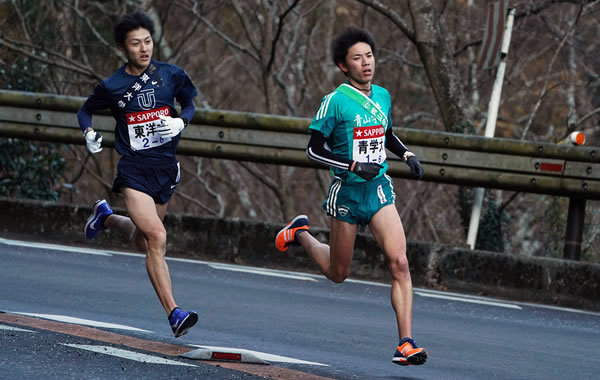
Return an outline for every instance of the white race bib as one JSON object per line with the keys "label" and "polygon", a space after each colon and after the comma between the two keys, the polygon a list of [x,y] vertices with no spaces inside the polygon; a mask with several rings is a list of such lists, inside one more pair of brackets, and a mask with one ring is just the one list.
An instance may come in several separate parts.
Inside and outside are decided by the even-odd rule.
{"label": "white race bib", "polygon": [[386,160],[385,141],[385,131],[382,125],[377,126],[359,127],[355,127],[353,133],[353,149],[352,160],[360,162],[368,162],[381,164]]}
{"label": "white race bib", "polygon": [[126,114],[131,150],[140,150],[152,148],[159,146],[171,141],[171,138],[163,138],[156,130],[160,123],[159,115],[170,116],[170,110],[168,106],[163,107],[150,110]]}

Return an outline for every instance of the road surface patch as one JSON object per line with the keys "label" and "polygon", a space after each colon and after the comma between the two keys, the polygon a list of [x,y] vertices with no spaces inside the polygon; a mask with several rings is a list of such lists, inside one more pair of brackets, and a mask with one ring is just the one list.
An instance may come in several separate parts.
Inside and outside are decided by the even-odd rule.
{"label": "road surface patch", "polygon": [[[25,326],[37,329],[51,331],[92,340],[113,344],[174,357],[180,356],[190,351],[189,347],[132,337],[81,325],[76,325],[44,319],[33,318],[28,316],[0,312],[0,322],[21,327]],[[295,370],[274,366],[270,366],[242,363],[215,361],[204,361],[201,363],[235,370],[259,376],[292,380],[324,380],[329,378]]]}
{"label": "road surface patch", "polygon": [[97,345],[69,344],[65,343],[61,343],[62,345],[70,347],[107,355],[135,361],[143,363],[154,364],[173,365],[197,367],[197,366],[191,364],[185,363],[150,355],[127,350],[125,350],[109,346]]}

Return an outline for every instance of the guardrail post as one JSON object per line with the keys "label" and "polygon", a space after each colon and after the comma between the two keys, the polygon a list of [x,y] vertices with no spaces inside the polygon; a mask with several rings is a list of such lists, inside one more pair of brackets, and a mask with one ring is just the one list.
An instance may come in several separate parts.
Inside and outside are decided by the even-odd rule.
{"label": "guardrail post", "polygon": [[563,259],[580,260],[581,246],[583,234],[584,223],[586,203],[586,199],[575,197],[569,197],[569,204],[564,248],[563,255]]}

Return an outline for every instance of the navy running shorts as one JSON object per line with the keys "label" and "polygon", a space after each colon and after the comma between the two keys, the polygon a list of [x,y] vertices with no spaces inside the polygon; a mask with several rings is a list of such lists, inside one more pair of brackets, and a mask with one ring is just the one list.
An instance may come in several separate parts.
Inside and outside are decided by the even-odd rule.
{"label": "navy running shorts", "polygon": [[328,216],[332,216],[339,220],[352,224],[363,225],[368,225],[372,217],[383,207],[395,203],[395,196],[392,179],[386,174],[381,176],[370,181],[352,184],[347,184],[337,177],[334,178],[329,187],[328,197],[323,203],[323,208],[326,212]]}
{"label": "navy running shorts", "polygon": [[179,162],[163,167],[151,167],[136,165],[130,162],[124,162],[121,159],[118,164],[117,170],[112,189],[115,193],[120,193],[122,188],[129,188],[140,191],[151,196],[156,204],[166,204],[170,199],[176,187],[180,180],[180,166]]}

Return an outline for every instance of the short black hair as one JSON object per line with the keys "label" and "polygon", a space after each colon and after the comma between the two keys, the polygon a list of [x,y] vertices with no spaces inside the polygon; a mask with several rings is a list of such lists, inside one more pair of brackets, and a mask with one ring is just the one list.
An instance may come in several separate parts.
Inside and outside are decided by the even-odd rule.
{"label": "short black hair", "polygon": [[337,36],[331,43],[331,52],[334,65],[338,65],[339,61],[345,63],[345,58],[350,48],[355,44],[361,42],[367,43],[371,48],[374,55],[375,53],[375,40],[369,31],[354,27],[349,27]]}
{"label": "short black hair", "polygon": [[128,33],[134,30],[141,28],[147,29],[152,37],[154,33],[154,23],[150,17],[142,10],[138,10],[132,13],[128,13],[121,16],[114,26],[114,39],[118,46],[123,46]]}

